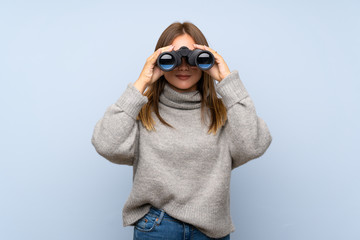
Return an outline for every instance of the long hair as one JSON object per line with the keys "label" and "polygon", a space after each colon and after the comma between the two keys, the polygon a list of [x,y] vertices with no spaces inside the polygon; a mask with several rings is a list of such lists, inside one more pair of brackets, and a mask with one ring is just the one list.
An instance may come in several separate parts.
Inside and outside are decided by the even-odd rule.
{"label": "long hair", "polygon": [[[201,95],[201,119],[204,124],[205,114],[210,113],[210,123],[208,133],[212,133],[215,135],[218,129],[224,125],[227,119],[227,110],[221,99],[218,98],[214,86],[214,81],[209,74],[203,72],[201,78],[197,84],[197,89]],[[154,127],[155,123],[151,115],[151,110],[155,113],[161,123],[172,128],[175,128],[169,124],[160,116],[158,104],[160,95],[164,88],[166,80],[164,76],[161,76],[158,80],[151,84],[146,90],[143,95],[148,97],[148,102],[142,108],[138,115],[136,120],[140,120],[145,128],[150,131],[157,131]],[[171,44],[176,37],[184,34],[188,34],[194,39],[195,43],[208,46],[207,40],[201,31],[193,24],[189,22],[175,22],[166,28],[161,35],[155,47],[155,51],[160,48]]]}

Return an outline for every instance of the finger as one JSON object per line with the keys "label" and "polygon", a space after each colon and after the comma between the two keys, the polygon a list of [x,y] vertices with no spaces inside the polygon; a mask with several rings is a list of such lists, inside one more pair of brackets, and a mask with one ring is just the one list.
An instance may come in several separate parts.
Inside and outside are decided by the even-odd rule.
{"label": "finger", "polygon": [[200,49],[205,50],[205,45],[195,44],[193,44],[194,47]]}
{"label": "finger", "polygon": [[162,52],[166,51],[170,51],[172,50],[174,46],[171,45],[157,49],[148,59],[148,63],[149,61],[153,66],[157,60],[157,59]]}
{"label": "finger", "polygon": [[174,47],[173,45],[167,45],[169,46],[162,47],[157,50],[161,52],[160,53],[168,51],[172,51]]}
{"label": "finger", "polygon": [[174,47],[173,45],[170,45],[160,48],[152,54],[151,59],[152,61],[156,61],[156,60],[161,53],[164,52],[168,51],[172,51]]}
{"label": "finger", "polygon": [[218,52],[209,47],[205,45],[193,44],[195,48],[199,48],[200,49],[209,51],[216,57],[222,57],[217,53]]}
{"label": "finger", "polygon": [[204,45],[205,50],[207,50],[214,54],[215,56],[215,54],[220,55],[217,53],[218,52],[209,47]]}
{"label": "finger", "polygon": [[172,49],[176,46],[171,45],[167,45],[169,46],[166,46],[160,49],[163,49],[161,50],[162,52],[169,51],[174,50]]}

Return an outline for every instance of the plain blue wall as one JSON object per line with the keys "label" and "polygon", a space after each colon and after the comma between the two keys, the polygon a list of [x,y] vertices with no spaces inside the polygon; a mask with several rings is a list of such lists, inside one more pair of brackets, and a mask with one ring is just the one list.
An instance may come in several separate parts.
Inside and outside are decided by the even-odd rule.
{"label": "plain blue wall", "polygon": [[91,143],[93,128],[108,106],[115,102],[125,89],[127,84],[137,79],[147,58],[153,51],[157,40],[163,30],[174,21],[192,21],[203,31],[211,47],[221,54],[231,69],[238,71],[255,104],[258,115],[267,122],[274,140],[265,155],[242,166],[232,172],[231,191],[232,218],[236,229],[230,239],[264,240],[360,239],[360,183],[359,142],[360,105],[359,90],[360,22],[358,1],[264,1],[128,1],[2,1],[0,3],[0,96],[1,100],[0,231],[0,239],[9,240],[33,239],[38,240],[101,240],[132,239],[133,227],[122,227],[122,208],[130,192],[132,184],[132,167],[113,164],[97,154]]}

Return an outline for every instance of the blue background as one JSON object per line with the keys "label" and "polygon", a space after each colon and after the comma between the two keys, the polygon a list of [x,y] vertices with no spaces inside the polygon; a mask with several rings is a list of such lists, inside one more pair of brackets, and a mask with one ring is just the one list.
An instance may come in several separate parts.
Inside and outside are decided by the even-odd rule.
{"label": "blue background", "polygon": [[111,163],[97,154],[91,143],[93,128],[108,106],[115,102],[125,89],[127,84],[137,79],[147,58],[154,50],[156,42],[163,30],[174,21],[191,21],[201,29],[212,48],[222,55],[231,70],[237,70],[255,104],[258,115],[266,121],[273,136],[273,142],[265,155],[234,170],[231,183],[231,212],[236,231],[231,234],[231,239],[264,240],[360,239],[359,144],[360,32],[359,1],[280,1],[128,1],[11,1],[1,0],[0,5],[0,105],[1,109],[0,212],[0,239],[71,240],[132,239],[133,227],[122,227],[122,208],[130,192],[132,184],[132,167]]}

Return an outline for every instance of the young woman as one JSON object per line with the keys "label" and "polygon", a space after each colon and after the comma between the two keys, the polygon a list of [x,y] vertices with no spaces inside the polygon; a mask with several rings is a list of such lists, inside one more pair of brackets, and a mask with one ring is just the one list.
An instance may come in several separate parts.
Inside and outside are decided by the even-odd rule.
{"label": "young woman", "polygon": [[[175,22],[164,30],[157,43],[154,53],[148,58],[138,79],[133,83],[129,83],[126,89],[117,101],[108,107],[104,115],[96,124],[92,138],[92,143],[99,154],[113,163],[133,166],[133,187],[123,209],[123,226],[134,226],[134,239],[165,239],[169,240],[192,239],[230,239],[230,233],[235,231],[230,214],[230,181],[231,171],[241,165],[264,154],[273,139],[266,124],[257,114],[253,103],[236,70],[230,71],[226,63],[219,53],[210,48],[202,32],[194,24],[187,22],[181,23]],[[184,46],[191,50],[198,49],[211,51],[215,58],[215,63],[211,69],[204,71],[195,66],[190,66],[184,57],[180,66],[168,72],[163,72],[157,65],[157,58],[162,52],[176,50]]]}

